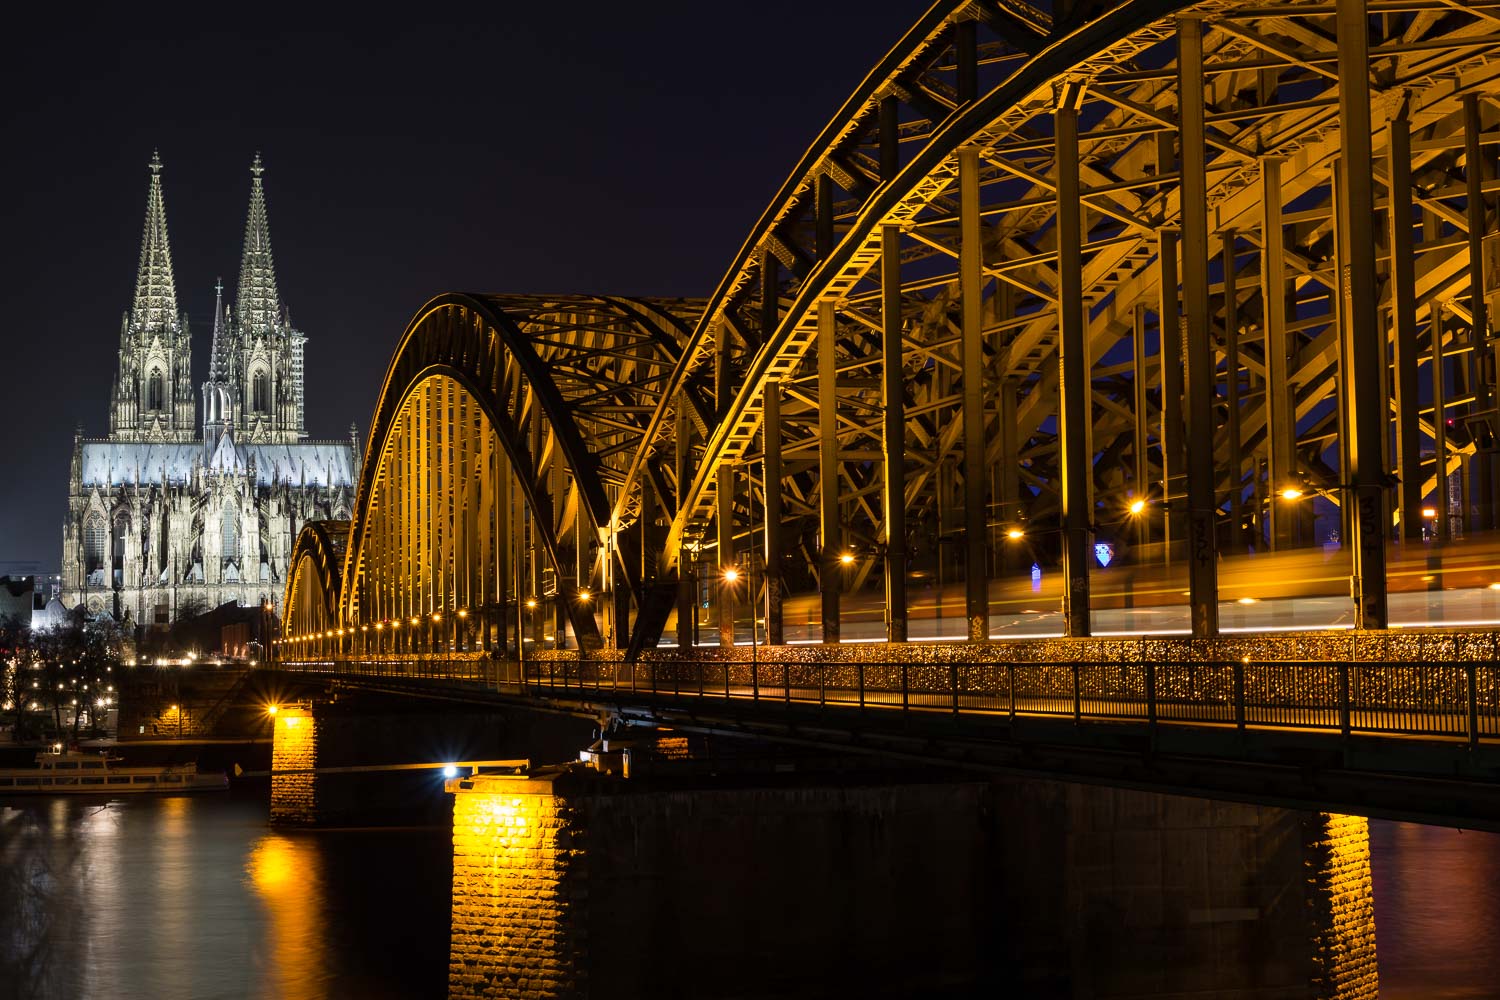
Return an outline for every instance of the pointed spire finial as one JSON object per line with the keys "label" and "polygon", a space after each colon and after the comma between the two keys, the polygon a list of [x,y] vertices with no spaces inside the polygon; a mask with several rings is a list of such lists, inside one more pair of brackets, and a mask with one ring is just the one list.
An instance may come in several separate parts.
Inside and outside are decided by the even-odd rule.
{"label": "pointed spire finial", "polygon": [[[221,383],[228,381],[229,371],[229,361],[226,354],[231,348],[222,325],[224,314],[222,299],[222,277],[216,280],[216,300],[212,332],[209,377],[210,383]],[[205,402],[205,422],[209,418],[207,402]]]}
{"label": "pointed spire finial", "polygon": [[177,319],[177,307],[160,172],[161,162],[158,153],[153,152],[144,229],[135,296],[131,313],[131,325],[139,331],[163,331],[173,328]]}
{"label": "pointed spire finial", "polygon": [[280,315],[280,303],[276,283],[263,184],[261,178],[263,170],[258,152],[251,167],[253,177],[236,306],[240,335],[250,337],[268,334],[277,328]]}

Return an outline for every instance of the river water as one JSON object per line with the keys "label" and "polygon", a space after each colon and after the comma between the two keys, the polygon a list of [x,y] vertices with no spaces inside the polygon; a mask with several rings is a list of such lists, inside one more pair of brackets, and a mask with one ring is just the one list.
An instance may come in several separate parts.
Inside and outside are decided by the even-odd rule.
{"label": "river water", "polygon": [[[447,829],[281,832],[267,827],[266,789],[253,787],[225,795],[138,798],[105,803],[63,797],[0,801],[0,997],[31,1000],[268,998],[299,1000],[443,997],[446,991],[451,855]],[[1495,996],[1500,975],[1500,836],[1386,822],[1371,822],[1381,994],[1388,1000],[1452,1000]]]}

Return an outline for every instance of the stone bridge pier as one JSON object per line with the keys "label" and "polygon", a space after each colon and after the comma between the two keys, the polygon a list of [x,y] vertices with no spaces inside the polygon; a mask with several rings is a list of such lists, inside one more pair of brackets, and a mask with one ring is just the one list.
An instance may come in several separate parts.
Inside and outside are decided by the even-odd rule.
{"label": "stone bridge pier", "polygon": [[585,719],[513,709],[414,700],[385,695],[341,693],[277,706],[273,721],[270,817],[272,824],[284,826],[373,825],[409,822],[446,822],[448,811],[441,768],[430,766],[450,761],[512,759],[568,759],[588,745],[595,725]]}
{"label": "stone bridge pier", "polygon": [[1366,821],[1358,818],[1031,780],[934,782],[914,775],[722,777],[610,777],[573,765],[520,776],[476,776],[447,782],[454,799],[450,997],[874,997],[1004,995],[1103,998],[1144,996],[1350,1000],[1377,996],[1374,923]]}

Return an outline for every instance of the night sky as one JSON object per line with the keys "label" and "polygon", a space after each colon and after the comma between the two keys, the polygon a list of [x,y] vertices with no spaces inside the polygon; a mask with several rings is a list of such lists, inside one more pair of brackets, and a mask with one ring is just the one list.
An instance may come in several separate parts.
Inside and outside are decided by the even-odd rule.
{"label": "night sky", "polygon": [[81,422],[87,436],[105,436],[122,312],[132,304],[152,148],[160,149],[178,298],[194,331],[194,386],[205,378],[216,277],[234,294],[254,155],[261,150],[279,287],[294,324],[308,335],[307,422],[312,437],[343,437],[352,420],[366,431],[390,352],[406,321],[425,300],[442,291],[707,295],[802,152],[867,72],[926,8],[922,0],[833,5],[803,0],[764,0],[756,4],[488,4],[495,21],[423,25],[370,23],[238,5],[149,17],[165,7],[126,5],[118,21],[77,14],[68,21],[15,25],[0,68],[4,105],[3,374],[10,429],[1,439],[0,561],[35,560],[52,573],[59,562],[73,430]]}

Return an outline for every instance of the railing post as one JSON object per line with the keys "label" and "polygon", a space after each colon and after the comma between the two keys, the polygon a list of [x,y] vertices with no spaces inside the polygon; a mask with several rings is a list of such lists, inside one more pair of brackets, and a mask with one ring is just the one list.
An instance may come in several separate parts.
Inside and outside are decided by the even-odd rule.
{"label": "railing post", "polygon": [[759,701],[758,669],[758,661],[751,663],[752,671],[752,700]]}
{"label": "railing post", "polygon": [[1234,664],[1234,698],[1235,722],[1237,729],[1243,732],[1246,725],[1245,685],[1245,659],[1241,659]]}
{"label": "railing post", "polygon": [[1154,734],[1157,723],[1156,678],[1155,661],[1149,660],[1145,663],[1146,675],[1147,720],[1149,729]]}
{"label": "railing post", "polygon": [[826,706],[826,686],[827,664],[819,662],[819,702],[820,708]]}
{"label": "railing post", "polygon": [[950,664],[951,703],[952,713],[956,716],[959,712],[959,671],[957,662],[955,661]]}
{"label": "railing post", "polygon": [[784,704],[789,707],[791,703],[790,684],[790,663],[784,659],[781,664],[783,677]]}
{"label": "railing post", "polygon": [[1465,667],[1467,685],[1467,727],[1468,743],[1471,749],[1477,749],[1479,742],[1479,735],[1477,697],[1477,663],[1473,660],[1466,662]]}
{"label": "railing post", "polygon": [[1080,678],[1080,664],[1075,661],[1072,665],[1073,697],[1073,717],[1076,724],[1081,722],[1081,701]]}
{"label": "railing post", "polygon": [[1017,712],[1016,699],[1015,676],[1015,666],[1014,662],[1007,662],[1006,666],[1008,679],[1009,701],[1009,718],[1012,725],[1015,721]]}
{"label": "railing post", "polygon": [[901,661],[901,679],[902,709],[906,713],[909,709],[909,688],[908,665],[906,661]]}
{"label": "railing post", "polygon": [[861,711],[865,710],[865,674],[864,663],[861,659],[857,664],[858,704]]}
{"label": "railing post", "polygon": [[1351,732],[1350,677],[1351,664],[1344,662],[1338,665],[1339,671],[1340,706],[1340,726],[1341,734],[1347,738]]}

